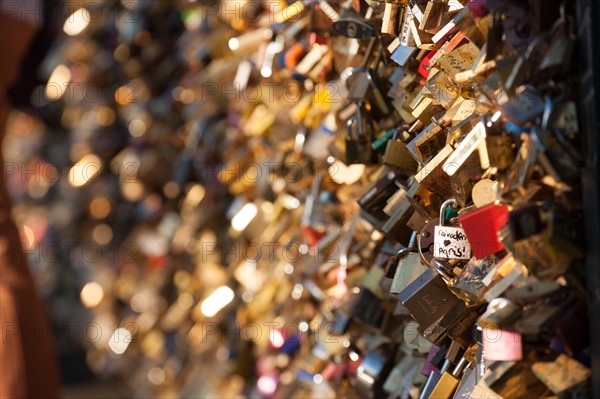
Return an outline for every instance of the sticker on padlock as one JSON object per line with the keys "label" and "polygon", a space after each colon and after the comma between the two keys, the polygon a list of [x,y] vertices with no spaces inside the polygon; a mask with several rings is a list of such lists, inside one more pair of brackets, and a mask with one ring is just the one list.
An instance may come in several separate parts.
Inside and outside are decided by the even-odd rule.
{"label": "sticker on padlock", "polygon": [[439,225],[435,226],[434,231],[434,239],[433,258],[449,259],[471,259],[471,249],[464,230],[460,227],[445,226],[447,208],[451,207],[455,202],[454,198],[444,202],[440,209],[440,214]]}
{"label": "sticker on padlock", "polygon": [[434,257],[445,259],[471,259],[471,248],[467,239],[467,237],[463,229],[459,227],[439,226],[435,226],[434,239]]}

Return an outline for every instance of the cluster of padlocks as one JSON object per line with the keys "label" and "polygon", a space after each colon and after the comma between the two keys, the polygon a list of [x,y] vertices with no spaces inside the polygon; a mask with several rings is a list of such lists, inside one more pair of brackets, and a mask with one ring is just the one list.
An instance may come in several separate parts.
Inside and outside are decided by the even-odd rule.
{"label": "cluster of padlocks", "polygon": [[[34,238],[44,243],[59,239],[75,242],[72,256],[45,260],[65,267],[56,280],[46,280],[58,292],[77,289],[90,321],[112,333],[86,343],[88,365],[99,374],[124,376],[137,397],[221,397],[507,398],[589,397],[589,342],[582,248],[581,162],[574,75],[569,73],[575,46],[573,6],[570,2],[430,0],[265,1],[255,0],[200,2],[191,1],[99,2],[85,30],[63,37],[44,64],[48,83],[33,94],[40,121],[15,120],[28,134],[12,134],[8,144],[23,149],[42,178],[12,185],[22,200],[16,212],[27,227],[31,208],[46,203],[39,217],[49,226]],[[63,321],[83,311],[61,312]]]}

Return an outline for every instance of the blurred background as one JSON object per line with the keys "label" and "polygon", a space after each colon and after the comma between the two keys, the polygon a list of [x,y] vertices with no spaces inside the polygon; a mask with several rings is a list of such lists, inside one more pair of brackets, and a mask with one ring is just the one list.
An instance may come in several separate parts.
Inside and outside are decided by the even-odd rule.
{"label": "blurred background", "polygon": [[[235,397],[239,395],[269,395],[275,390],[277,372],[287,365],[316,309],[294,273],[292,261],[308,251],[312,236],[297,229],[301,214],[300,201],[312,192],[311,174],[322,166],[325,175],[331,162],[311,164],[298,157],[295,119],[289,112],[301,98],[305,108],[315,95],[313,82],[298,79],[282,85],[291,76],[273,73],[268,63],[259,71],[253,65],[265,60],[265,40],[272,36],[273,16],[286,2],[249,2],[241,13],[242,2],[148,1],[56,1],[3,2],[3,12],[35,22],[38,32],[21,66],[20,80],[9,89],[11,105],[3,146],[5,180],[14,202],[13,214],[31,270],[50,319],[51,331],[35,331],[57,347],[64,397]],[[295,323],[286,336],[261,324],[259,331],[243,329],[251,322],[277,319]],[[283,38],[289,40],[309,24],[315,35],[327,28],[322,18],[304,18]],[[344,221],[344,210],[318,212],[320,227],[331,218]],[[313,110],[315,127],[330,105],[321,100]],[[278,120],[269,138],[260,136]],[[262,355],[285,344],[286,351]],[[258,27],[255,34],[235,38]],[[296,300],[286,306],[283,301],[291,296]],[[332,96],[325,88],[320,96]],[[290,382],[293,374],[281,375]],[[323,185],[336,184],[330,178]]]}

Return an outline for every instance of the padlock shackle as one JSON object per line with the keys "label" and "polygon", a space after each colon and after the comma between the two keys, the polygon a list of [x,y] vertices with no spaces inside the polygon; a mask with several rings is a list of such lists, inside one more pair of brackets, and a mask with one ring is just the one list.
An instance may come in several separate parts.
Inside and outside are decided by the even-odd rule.
{"label": "padlock shackle", "polygon": [[445,209],[449,206],[453,207],[454,208],[458,207],[458,203],[455,198],[452,198],[445,200],[442,204],[440,208],[439,222],[440,226],[444,226],[445,221],[444,217]]}
{"label": "padlock shackle", "polygon": [[446,266],[441,261],[437,259],[433,259],[433,267],[436,272],[448,283],[449,283],[453,280],[453,276],[452,276],[445,270]]}

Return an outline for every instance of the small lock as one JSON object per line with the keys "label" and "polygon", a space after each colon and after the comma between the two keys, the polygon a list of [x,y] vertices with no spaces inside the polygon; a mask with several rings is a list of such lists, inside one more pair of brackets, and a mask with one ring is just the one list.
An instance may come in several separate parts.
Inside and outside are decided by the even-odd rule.
{"label": "small lock", "polygon": [[531,135],[540,152],[538,158],[543,168],[558,181],[563,181],[568,184],[575,184],[580,178],[580,169],[581,157],[579,153],[562,135],[559,131],[552,129],[549,125],[554,108],[554,102],[547,97],[545,100],[544,112],[542,118],[542,122],[540,126],[534,126],[531,130]]}
{"label": "small lock", "polygon": [[409,152],[405,143],[400,140],[399,136],[402,132],[399,128],[394,134],[393,138],[388,143],[384,154],[383,161],[384,165],[396,170],[402,175],[408,177],[413,175],[417,172],[418,164]]}
{"label": "small lock", "polygon": [[471,259],[471,248],[465,232],[462,227],[455,227],[447,226],[445,222],[452,211],[450,210],[456,207],[457,203],[455,199],[448,199],[441,205],[440,212],[439,225],[434,226],[434,248],[433,257],[441,259]]}
{"label": "small lock", "polygon": [[579,132],[579,125],[576,105],[574,101],[566,101],[556,105],[555,111],[551,117],[550,124],[553,128],[557,129],[570,139],[574,139]]}

